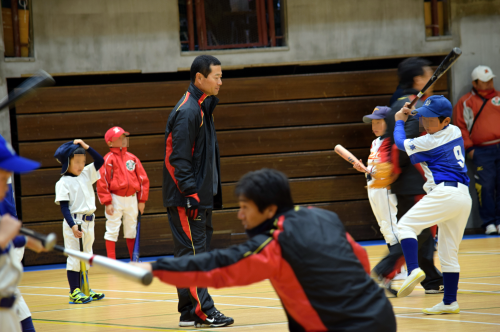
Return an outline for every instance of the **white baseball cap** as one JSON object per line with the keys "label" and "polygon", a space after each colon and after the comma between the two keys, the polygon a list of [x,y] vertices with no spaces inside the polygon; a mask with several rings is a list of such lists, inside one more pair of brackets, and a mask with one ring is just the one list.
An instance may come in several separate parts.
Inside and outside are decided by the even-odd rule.
{"label": "white baseball cap", "polygon": [[484,82],[488,82],[490,80],[495,77],[490,67],[481,65],[479,65],[473,70],[471,75],[473,81],[478,80],[478,79]]}

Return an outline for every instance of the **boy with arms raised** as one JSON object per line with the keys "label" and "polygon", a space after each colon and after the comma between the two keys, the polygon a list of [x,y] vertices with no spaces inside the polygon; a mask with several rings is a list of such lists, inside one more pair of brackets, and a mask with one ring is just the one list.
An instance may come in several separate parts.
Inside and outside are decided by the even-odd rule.
{"label": "boy with arms raised", "polygon": [[398,297],[403,297],[409,295],[417,284],[425,278],[425,273],[419,268],[417,251],[418,249],[417,236],[424,229],[437,224],[439,228],[439,236],[438,255],[442,266],[444,285],[444,297],[442,302],[431,308],[423,309],[424,314],[456,313],[460,311],[457,300],[457,295],[460,267],[458,263],[458,250],[471,209],[471,199],[468,188],[469,180],[465,163],[465,156],[464,142],[459,128],[450,124],[452,112],[452,106],[445,96],[430,96],[417,111],[427,134],[413,139],[406,139],[404,125],[411,111],[408,107],[408,103],[395,115],[396,125],[394,131],[394,139],[398,149],[406,152],[413,164],[420,163],[425,172],[427,180],[424,186],[427,195],[410,209],[398,223],[398,231],[409,274],[398,293]]}
{"label": "boy with arms raised", "polygon": [[[83,238],[83,251],[91,254],[94,240],[95,204],[95,194],[92,186],[99,178],[99,170],[104,161],[100,154],[80,139],[65,143],[57,149],[54,156],[62,165],[61,178],[56,184],[55,195],[55,201],[61,208],[61,212],[64,217],[63,227],[64,247],[80,251],[79,239]],[[67,262],[67,276],[70,288],[70,304],[83,304],[95,300],[100,300],[105,296],[101,293],[96,293],[91,290],[89,297],[80,290],[80,261],[68,255]],[[86,166],[86,150],[92,157],[95,162]],[[81,232],[77,225],[81,223]],[[87,271],[90,265],[86,265]]]}

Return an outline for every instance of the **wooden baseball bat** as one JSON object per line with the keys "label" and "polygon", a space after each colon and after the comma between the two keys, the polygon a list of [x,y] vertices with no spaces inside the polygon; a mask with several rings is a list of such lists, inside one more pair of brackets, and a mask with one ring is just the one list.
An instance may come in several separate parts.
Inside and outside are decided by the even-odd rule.
{"label": "wooden baseball bat", "polygon": [[[461,48],[455,47],[445,58],[438,67],[432,76],[423,88],[411,102],[408,108],[411,109],[421,97],[425,94],[426,90],[440,78],[458,59],[462,53]],[[414,115],[418,112],[412,110],[412,114]]]}
{"label": "wooden baseball bat", "polygon": [[335,146],[335,152],[339,155],[345,160],[354,165],[358,164],[365,172],[369,174],[370,172],[354,155],[342,146],[342,145],[339,144]]}

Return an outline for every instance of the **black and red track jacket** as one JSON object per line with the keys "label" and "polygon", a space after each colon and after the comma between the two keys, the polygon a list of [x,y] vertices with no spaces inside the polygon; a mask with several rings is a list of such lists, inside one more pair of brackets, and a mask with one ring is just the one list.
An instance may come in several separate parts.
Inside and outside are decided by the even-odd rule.
{"label": "black and red track jacket", "polygon": [[392,306],[381,289],[369,276],[358,258],[365,262],[368,272],[369,266],[366,251],[347,234],[342,223],[336,214],[326,210],[315,208],[296,207],[267,221],[250,231],[251,238],[243,244],[192,256],[184,256],[173,259],[163,258],[152,264],[154,275],[163,281],[181,288],[197,287],[213,287],[217,288],[247,285],[264,280],[269,279],[282,302],[288,318],[290,331],[332,331],[389,332],[396,331],[396,323]]}
{"label": "black and red track jacket", "polygon": [[[391,185],[391,192],[397,195],[424,195],[427,193],[422,189],[426,181],[423,169],[419,164],[413,165],[406,153],[400,153],[399,149],[395,146],[394,138],[395,118],[395,114],[403,107],[406,102],[411,102],[419,92],[414,89],[405,89],[403,95],[391,107],[391,111],[387,114],[385,119],[387,126],[386,132],[383,137],[390,137],[391,146],[385,145],[380,150],[389,150],[394,167],[395,173],[399,174],[398,178]],[[411,115],[405,123],[405,133],[407,138],[415,138],[421,136],[419,124],[419,120]],[[416,108],[422,107],[425,97],[416,102]]]}
{"label": "black and red track jacket", "polygon": [[[208,96],[191,83],[187,91],[171,112],[167,122],[165,133],[165,155],[163,169],[163,203],[165,207],[186,206],[185,196],[197,193],[200,200],[200,208],[205,209],[222,207],[220,167],[220,156],[213,119],[213,112],[219,100],[214,96]],[[218,176],[217,195],[214,196],[214,167]],[[215,149],[215,164],[214,161],[214,147]]]}

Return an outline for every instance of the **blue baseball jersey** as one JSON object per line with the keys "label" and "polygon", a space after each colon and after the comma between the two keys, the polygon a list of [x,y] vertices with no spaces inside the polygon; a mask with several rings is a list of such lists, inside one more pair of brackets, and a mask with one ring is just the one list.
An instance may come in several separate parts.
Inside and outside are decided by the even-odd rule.
{"label": "blue baseball jersey", "polygon": [[467,168],[465,164],[465,154],[464,143],[460,129],[453,125],[449,125],[434,134],[428,134],[417,138],[404,140],[404,147],[413,164],[420,163],[425,173],[427,181],[424,185],[424,189],[427,193],[431,190],[438,184],[444,181],[456,181],[468,186],[469,182],[469,178],[467,174]]}

